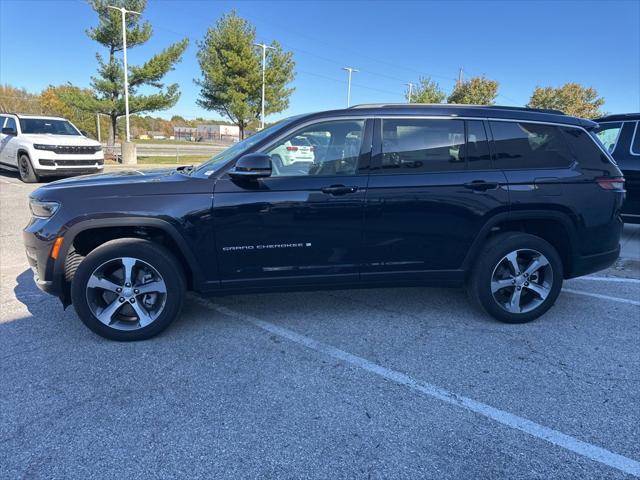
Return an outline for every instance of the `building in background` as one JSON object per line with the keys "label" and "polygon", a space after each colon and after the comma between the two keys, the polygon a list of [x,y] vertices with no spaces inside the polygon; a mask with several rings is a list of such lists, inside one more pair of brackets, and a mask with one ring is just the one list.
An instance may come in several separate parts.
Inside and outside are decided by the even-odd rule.
{"label": "building in background", "polygon": [[167,138],[167,136],[161,131],[149,131],[148,134],[152,139],[158,140],[162,140]]}
{"label": "building in background", "polygon": [[204,125],[197,125],[197,141],[213,141],[217,140],[228,141],[237,141],[239,138],[239,127],[235,125]]}
{"label": "building in background", "polygon": [[176,140],[196,141],[197,135],[197,129],[194,127],[174,127],[174,136]]}

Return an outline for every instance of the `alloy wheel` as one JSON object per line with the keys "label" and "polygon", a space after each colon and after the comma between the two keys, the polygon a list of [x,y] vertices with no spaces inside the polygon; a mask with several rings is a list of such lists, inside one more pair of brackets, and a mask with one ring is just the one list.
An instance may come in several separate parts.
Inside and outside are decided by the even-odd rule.
{"label": "alloy wheel", "polygon": [[530,312],[542,304],[550,294],[554,279],[551,265],[548,259],[538,251],[530,249],[519,249],[509,253],[500,260],[493,271],[491,279],[491,292],[496,303],[507,312],[517,314]]}
{"label": "alloy wheel", "polygon": [[86,290],[87,301],[92,313],[101,323],[118,330],[135,330],[143,328],[153,323],[163,311],[166,302],[167,288],[164,280],[157,270],[148,263],[136,258],[128,257],[122,257],[107,261],[94,270],[87,283]]}

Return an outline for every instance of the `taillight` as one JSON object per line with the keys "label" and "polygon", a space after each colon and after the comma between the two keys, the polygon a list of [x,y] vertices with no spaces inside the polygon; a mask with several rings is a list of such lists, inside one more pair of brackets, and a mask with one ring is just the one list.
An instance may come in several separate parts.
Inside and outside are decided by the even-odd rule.
{"label": "taillight", "polygon": [[311,152],[314,152],[315,151],[315,147],[313,146],[311,146],[310,149]]}
{"label": "taillight", "polygon": [[297,151],[298,149],[298,147],[296,146],[290,146],[286,147],[287,149],[287,151]]}
{"label": "taillight", "polygon": [[606,190],[624,190],[625,179],[622,177],[601,177],[596,179],[597,184],[602,188]]}

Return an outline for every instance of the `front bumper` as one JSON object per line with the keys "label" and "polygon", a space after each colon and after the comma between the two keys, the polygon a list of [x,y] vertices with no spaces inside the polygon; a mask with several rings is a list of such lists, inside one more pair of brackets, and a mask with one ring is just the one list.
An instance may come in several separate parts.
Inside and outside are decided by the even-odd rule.
{"label": "front bumper", "polygon": [[60,286],[54,280],[54,272],[55,260],[50,257],[55,237],[50,239],[40,237],[38,234],[29,230],[30,224],[23,232],[23,241],[25,246],[26,256],[34,275],[34,280],[37,286],[43,291],[49,294],[60,297],[62,292]]}
{"label": "front bumper", "polygon": [[78,155],[68,154],[59,154],[52,152],[42,152],[38,151],[38,155],[33,157],[34,169],[41,175],[54,175],[62,173],[96,173],[101,171],[104,167],[104,155],[102,151],[91,154]]}

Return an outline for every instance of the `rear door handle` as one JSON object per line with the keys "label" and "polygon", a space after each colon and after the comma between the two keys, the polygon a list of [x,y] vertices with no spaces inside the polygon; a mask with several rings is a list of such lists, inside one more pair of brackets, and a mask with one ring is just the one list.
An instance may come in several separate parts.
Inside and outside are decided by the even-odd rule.
{"label": "rear door handle", "polygon": [[321,188],[321,192],[332,195],[343,195],[351,193],[355,193],[359,188],[356,186],[332,185],[330,186]]}
{"label": "rear door handle", "polygon": [[465,184],[464,183],[464,187],[476,191],[485,191],[490,190],[497,189],[499,185],[497,182],[488,182],[480,180],[476,180]]}

